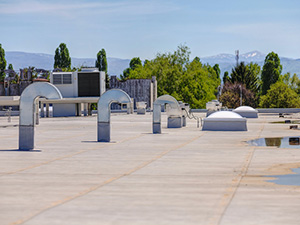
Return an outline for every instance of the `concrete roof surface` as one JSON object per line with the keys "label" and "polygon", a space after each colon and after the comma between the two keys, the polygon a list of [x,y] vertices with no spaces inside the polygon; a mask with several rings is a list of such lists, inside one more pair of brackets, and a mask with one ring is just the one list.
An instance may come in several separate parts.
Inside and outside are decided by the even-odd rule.
{"label": "concrete roof surface", "polygon": [[[152,114],[143,115],[111,114],[111,143],[97,143],[97,117],[41,118],[35,132],[35,150],[30,152],[18,151],[18,117],[12,117],[12,122],[8,123],[6,117],[0,117],[0,224],[53,225],[69,224],[110,225],[161,225],[165,224],[180,225],[215,225],[300,224],[300,186],[278,185],[267,181],[275,178],[267,176],[292,173],[290,168],[300,167],[300,149],[249,146],[245,141],[263,137],[299,136],[300,130],[289,130],[289,124],[274,124],[269,122],[286,120],[274,115],[260,114],[258,119],[247,120],[248,132],[212,131],[201,131],[201,127],[197,128],[196,121],[187,120],[187,128],[167,129],[167,116],[162,114],[162,134],[152,134]],[[200,114],[203,118],[206,114]]]}

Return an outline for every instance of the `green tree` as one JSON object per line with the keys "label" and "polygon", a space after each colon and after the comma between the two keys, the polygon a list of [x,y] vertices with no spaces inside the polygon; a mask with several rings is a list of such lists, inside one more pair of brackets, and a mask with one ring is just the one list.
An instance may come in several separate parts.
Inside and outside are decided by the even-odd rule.
{"label": "green tree", "polygon": [[[129,76],[130,72],[130,71],[134,70],[138,67],[141,67],[142,65],[142,63],[139,57],[135,57],[133,58],[132,58],[129,64],[129,68],[127,68],[123,71],[123,75],[120,76],[121,80],[127,80]],[[144,65],[146,65],[145,63]]]}
{"label": "green tree", "polygon": [[9,64],[8,67],[9,70],[13,70],[13,65],[11,64]]}
{"label": "green tree", "polygon": [[171,95],[177,99],[190,104],[191,108],[204,108],[206,103],[211,100],[216,98],[217,87],[220,85],[220,79],[214,69],[208,65],[202,65],[199,58],[197,57],[190,62],[189,58],[190,54],[190,50],[187,46],[181,45],[172,53],[159,53],[154,59],[147,62],[144,66],[138,65],[133,69],[128,68],[128,79],[151,79],[152,76],[156,76],[158,87],[157,86],[158,96],[166,94]]}
{"label": "green tree", "polygon": [[257,101],[258,99],[256,95],[252,91],[248,89],[244,86],[237,82],[233,83],[229,82],[226,82],[223,87],[222,92],[222,93],[219,99],[223,106],[225,106],[229,108],[236,108],[240,106],[241,102],[241,94],[242,96],[242,105],[245,105],[253,107],[257,107]]}
{"label": "green tree", "polygon": [[129,65],[130,65],[130,68],[134,70],[137,66],[141,66],[142,64],[142,63],[139,57],[135,57],[133,58],[132,58]]}
{"label": "green tree", "polygon": [[280,76],[279,80],[288,85],[290,89],[291,88],[294,91],[299,95],[300,95],[300,80],[296,73],[292,77],[289,71],[288,73],[284,74],[285,75],[280,75]]}
{"label": "green tree", "polygon": [[225,82],[230,82],[230,79],[228,71],[225,71],[223,77],[223,84],[227,83]]}
{"label": "green tree", "polygon": [[0,45],[0,81],[2,81],[3,82],[5,77],[5,73],[4,71],[6,67],[7,61],[6,63],[5,54],[4,48],[3,50],[1,43]]}
{"label": "green tree", "polygon": [[97,54],[97,59],[95,65],[99,70],[100,71],[105,71],[103,72],[107,73],[107,62],[106,53],[105,49],[102,48]]}
{"label": "green tree", "polygon": [[251,63],[250,65],[245,65],[245,63],[244,62],[240,62],[232,71],[230,80],[232,84],[236,82],[241,84],[256,94],[258,92],[259,88],[259,81],[258,74],[259,76],[260,67],[256,64]]}
{"label": "green tree", "polygon": [[192,60],[195,61],[200,62],[200,58],[197,56]]}
{"label": "green tree", "polygon": [[261,76],[262,84],[262,95],[265,95],[269,89],[271,85],[277,82],[281,73],[282,69],[282,65],[280,64],[280,60],[277,54],[273,52],[271,52],[266,56],[263,67]]}
{"label": "green tree", "polygon": [[95,66],[100,70],[98,71],[103,71],[105,72],[105,76],[106,88],[109,88],[109,76],[107,72],[108,66],[107,62],[106,53],[105,49],[102,48],[97,54],[97,58],[95,64]]}
{"label": "green tree", "polygon": [[55,51],[54,62],[54,68],[62,68],[60,69],[70,70],[71,68],[71,59],[69,55],[69,51],[65,43],[61,43],[58,48],[57,47]]}
{"label": "green tree", "polygon": [[271,85],[269,91],[268,89],[267,94],[261,97],[259,106],[263,108],[299,108],[300,106],[300,101],[298,96],[296,92],[294,91],[286,84],[282,81],[280,80],[275,83]]}
{"label": "green tree", "polygon": [[216,64],[213,66],[213,70],[214,69],[216,73],[218,78],[220,77],[221,69],[220,71],[219,64]]}
{"label": "green tree", "polygon": [[151,62],[150,61],[146,59],[144,62],[144,67],[147,63]]}

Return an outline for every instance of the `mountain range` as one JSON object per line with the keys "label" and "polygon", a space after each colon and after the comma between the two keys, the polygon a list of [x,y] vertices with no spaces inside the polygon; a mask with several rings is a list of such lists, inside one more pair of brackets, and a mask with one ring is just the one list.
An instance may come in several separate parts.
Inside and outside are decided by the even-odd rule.
{"label": "mountain range", "polygon": [[[5,57],[8,64],[12,64],[15,70],[16,70],[30,66],[34,66],[36,68],[51,70],[53,69],[54,59],[54,55],[41,53],[31,53],[12,51],[7,51]],[[231,72],[232,68],[236,65],[236,59],[235,55],[231,54],[220,54],[208,57],[204,57],[200,59],[202,63],[207,63],[212,66],[218,63],[221,70],[221,75],[223,75],[225,71]],[[108,65],[108,75],[116,75],[118,76],[123,73],[123,70],[129,67],[130,59],[124,59],[108,57],[107,59]],[[289,72],[292,74],[296,73],[300,77],[300,59],[295,59],[282,57],[280,58],[283,69],[282,74]],[[239,62],[243,62],[248,63],[253,62],[258,64],[262,67],[264,63],[265,56],[267,55],[258,51],[253,51],[243,54],[239,54]],[[79,67],[83,66],[92,67],[95,65],[95,58],[75,58],[71,58],[72,63],[72,67]]]}

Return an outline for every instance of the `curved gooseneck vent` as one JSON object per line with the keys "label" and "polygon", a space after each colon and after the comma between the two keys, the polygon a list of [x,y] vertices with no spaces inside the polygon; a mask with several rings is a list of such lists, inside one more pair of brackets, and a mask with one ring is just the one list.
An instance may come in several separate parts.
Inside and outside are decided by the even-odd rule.
{"label": "curved gooseneck vent", "polygon": [[48,99],[62,99],[62,96],[59,90],[53,85],[49,83],[34,83],[28,86],[23,92],[20,98],[20,106],[19,129],[19,150],[30,150],[34,149],[34,122],[36,119],[35,108],[37,104],[36,103],[39,97],[44,97]]}
{"label": "curved gooseneck vent", "polygon": [[97,141],[100,142],[110,142],[110,111],[111,105],[112,103],[116,103],[127,104],[130,108],[131,99],[127,93],[122,90],[118,89],[112,89],[107,91],[99,98],[99,99],[97,107],[98,109],[98,137]]}
{"label": "curved gooseneck vent", "polygon": [[178,128],[182,126],[182,121],[181,123],[182,117],[182,111],[178,102],[175,98],[169,95],[163,95],[156,99],[156,100],[153,105],[153,134],[157,134],[161,133],[161,106],[167,104],[169,105],[169,109],[168,114],[169,117],[168,122],[168,127],[171,128]]}

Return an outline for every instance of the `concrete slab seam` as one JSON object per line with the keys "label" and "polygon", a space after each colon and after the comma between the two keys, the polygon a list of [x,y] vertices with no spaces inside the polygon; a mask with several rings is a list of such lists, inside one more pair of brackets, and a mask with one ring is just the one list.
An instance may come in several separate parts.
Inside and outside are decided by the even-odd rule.
{"label": "concrete slab seam", "polygon": [[150,161],[146,162],[135,168],[125,173],[115,177],[109,179],[100,184],[94,186],[82,191],[77,194],[63,199],[59,201],[54,202],[35,213],[32,214],[26,218],[18,220],[12,224],[17,225],[27,222],[33,218],[41,214],[46,211],[59,206],[75,199],[83,196],[102,187],[115,181],[123,177],[130,175],[135,172],[145,167],[155,161],[161,158],[168,153],[175,150],[182,148],[182,147],[191,143],[199,138],[205,134],[203,132],[201,135],[197,136],[186,142],[168,150],[150,160]]}
{"label": "concrete slab seam", "polygon": [[[217,225],[221,224],[221,222],[235,195],[239,187],[242,180],[247,173],[255,152],[256,148],[256,146],[252,146],[254,147],[251,147],[247,156],[246,155],[245,163],[241,170],[241,171],[232,181],[231,186],[227,188],[221,200],[218,205],[218,208],[221,207],[218,214],[217,215],[209,220],[209,225],[213,225],[217,224]],[[260,137],[263,130],[265,126],[263,124],[259,131],[258,137]],[[220,215],[219,217],[217,216]]]}

